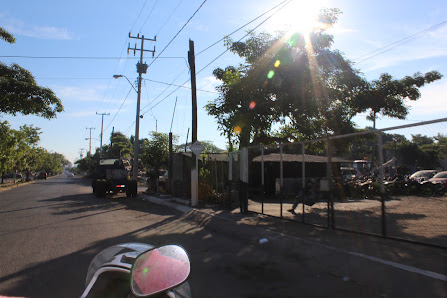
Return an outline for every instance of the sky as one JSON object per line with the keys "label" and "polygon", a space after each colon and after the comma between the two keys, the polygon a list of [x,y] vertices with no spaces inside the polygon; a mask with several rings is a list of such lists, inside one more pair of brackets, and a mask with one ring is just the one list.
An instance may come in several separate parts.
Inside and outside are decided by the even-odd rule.
{"label": "sky", "polygon": [[[144,61],[150,65],[143,77],[141,104],[140,138],[148,137],[150,131],[169,133],[171,128],[181,144],[191,139],[191,94],[187,61],[190,39],[195,42],[198,107],[198,139],[210,141],[222,149],[226,149],[226,139],[221,135],[214,117],[207,116],[204,105],[218,97],[215,88],[220,83],[211,75],[215,68],[238,64],[242,61],[230,52],[223,53],[226,49],[222,41],[210,48],[212,44],[281,3],[284,0],[157,0],[57,1],[53,0],[31,1],[2,1],[0,8],[0,25],[15,36],[16,44],[0,43],[0,61],[7,64],[16,63],[30,71],[39,85],[51,88],[61,100],[66,110],[54,119],[48,120],[34,116],[20,116],[0,115],[1,120],[7,120],[15,130],[26,123],[41,128],[41,146],[52,152],[62,153],[73,162],[89,150],[89,134],[92,127],[92,153],[100,144],[102,112],[109,115],[104,116],[104,143],[108,143],[113,128],[129,136],[135,134],[135,125],[137,94],[131,85],[137,78],[136,66],[140,53],[127,52],[128,46],[141,48],[140,40],[128,38],[139,34],[157,41],[145,41],[144,50],[155,50],[155,59],[150,52],[144,52]],[[380,118],[377,123],[378,128],[401,125],[447,117],[447,22],[447,2],[442,0],[428,1],[368,1],[294,0],[280,10],[275,9],[232,35],[233,40],[238,40],[262,22],[255,32],[273,32],[288,27],[307,28],[310,16],[321,7],[338,8],[342,12],[336,25],[330,31],[335,40],[333,48],[341,51],[368,80],[375,80],[384,72],[398,79],[415,73],[436,70],[445,75],[443,79],[421,88],[421,98],[410,105],[410,112],[406,120]],[[358,127],[371,126],[363,114],[355,118]],[[427,129],[422,134],[438,133]],[[125,76],[114,80],[114,74]],[[447,130],[447,125],[440,125],[441,129]]]}

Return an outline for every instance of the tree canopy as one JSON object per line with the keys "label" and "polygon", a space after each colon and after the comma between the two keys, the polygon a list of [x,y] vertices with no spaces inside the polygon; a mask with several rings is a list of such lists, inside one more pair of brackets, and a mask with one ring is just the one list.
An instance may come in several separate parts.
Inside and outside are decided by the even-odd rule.
{"label": "tree canopy", "polygon": [[231,147],[233,143],[239,143],[239,147],[276,142],[290,142],[321,137],[330,134],[342,134],[356,131],[352,119],[361,112],[370,111],[375,118],[377,114],[393,117],[405,117],[408,113],[404,99],[417,100],[420,96],[418,88],[440,78],[440,74],[434,71],[423,75],[418,73],[399,80],[393,79],[389,74],[383,74],[379,80],[368,82],[360,71],[336,49],[332,49],[333,37],[326,30],[336,23],[341,11],[337,9],[323,9],[318,19],[324,24],[309,34],[279,32],[273,35],[265,33],[253,34],[244,41],[236,41],[226,38],[225,46],[244,60],[241,65],[215,69],[213,75],[223,83],[216,88],[220,96],[206,105],[207,113],[215,117],[222,134],[226,136]]}
{"label": "tree canopy", "polygon": [[365,88],[358,102],[361,111],[370,111],[367,119],[373,121],[373,128],[376,128],[376,119],[378,114],[392,118],[405,119],[409,111],[408,107],[404,104],[406,99],[413,101],[415,101],[421,97],[419,88],[434,81],[441,79],[442,75],[436,71],[432,71],[424,74],[416,73],[412,76],[407,76],[402,79],[393,79],[392,76],[386,73],[382,74],[378,80],[374,80],[366,84]]}
{"label": "tree canopy", "polygon": [[[10,114],[14,116],[18,114],[28,115],[33,114],[48,119],[55,118],[57,113],[61,113],[64,109],[61,101],[51,89],[39,86],[30,72],[16,64],[8,66],[0,62],[0,113]],[[0,38],[10,43],[15,43],[14,37],[0,26]]]}
{"label": "tree canopy", "polygon": [[56,173],[61,171],[63,166],[64,166],[70,163],[62,154],[49,152],[45,149],[37,146],[40,140],[40,129],[31,125],[22,125],[19,130],[11,129],[8,123],[5,121],[0,123],[0,173],[20,171],[28,173],[38,171],[52,172]]}

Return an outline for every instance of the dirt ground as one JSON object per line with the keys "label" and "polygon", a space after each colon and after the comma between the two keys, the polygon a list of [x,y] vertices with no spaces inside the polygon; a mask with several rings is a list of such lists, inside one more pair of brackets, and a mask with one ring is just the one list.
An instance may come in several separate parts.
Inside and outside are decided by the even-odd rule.
{"label": "dirt ground", "polygon": [[[447,195],[430,197],[424,196],[397,196],[385,201],[385,223],[387,236],[401,238],[429,243],[438,245],[447,246]],[[381,201],[377,199],[350,199],[346,202],[334,202],[334,221],[337,228],[377,234],[382,234],[382,210]],[[303,213],[303,205],[299,204],[294,213],[287,211],[292,208],[293,198],[282,201],[282,211],[279,199],[270,198],[262,207],[261,200],[249,200],[248,210],[272,216],[279,217],[324,227],[328,227],[328,202],[318,202],[312,206],[304,206],[304,217]]]}

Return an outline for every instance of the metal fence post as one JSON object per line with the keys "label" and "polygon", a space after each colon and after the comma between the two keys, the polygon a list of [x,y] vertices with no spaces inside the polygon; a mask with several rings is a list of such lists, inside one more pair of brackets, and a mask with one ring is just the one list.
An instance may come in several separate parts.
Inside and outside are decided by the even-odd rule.
{"label": "metal fence post", "polygon": [[282,201],[284,193],[283,195],[283,144],[280,144],[280,216],[282,219],[283,215],[283,201]]}
{"label": "metal fence post", "polygon": [[241,212],[244,213],[248,213],[248,149],[246,148],[242,148],[241,152],[240,169],[240,192],[241,208]]}
{"label": "metal fence post", "polygon": [[262,212],[260,213],[264,214],[264,205],[265,187],[265,176],[264,167],[264,147],[261,147],[261,184],[262,189],[261,200],[262,200],[261,203]]}
{"label": "metal fence post", "polygon": [[333,228],[335,228],[335,223],[333,209],[334,205],[333,201],[333,197],[332,190],[333,192],[332,173],[332,164],[331,147],[330,142],[329,135],[326,136],[327,154],[327,177],[329,189],[328,198],[328,213],[327,211],[328,219],[328,229]]}
{"label": "metal fence post", "polygon": [[[302,190],[304,193],[305,185],[305,178],[306,180],[305,173],[305,164],[306,166],[305,159],[305,145],[304,143],[300,144],[302,145]],[[305,220],[305,204],[302,204],[302,221],[304,224]]]}
{"label": "metal fence post", "polygon": [[379,177],[380,188],[381,200],[381,204],[382,218],[381,222],[382,226],[382,236],[385,237],[387,236],[386,221],[385,197],[384,176],[384,172],[383,163],[384,165],[383,146],[382,133],[378,131],[377,136],[378,151]]}

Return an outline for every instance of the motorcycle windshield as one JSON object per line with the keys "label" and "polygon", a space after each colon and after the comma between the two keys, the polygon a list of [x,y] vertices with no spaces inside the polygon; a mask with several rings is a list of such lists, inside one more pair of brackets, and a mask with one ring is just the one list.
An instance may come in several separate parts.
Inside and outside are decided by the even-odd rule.
{"label": "motorcycle windshield", "polygon": [[136,243],[125,243],[111,246],[98,253],[91,262],[87,273],[86,282],[86,286],[89,284],[94,275],[96,271],[100,269],[104,264],[112,262],[117,255],[130,252],[134,252],[139,254],[153,248],[154,246],[148,244]]}

